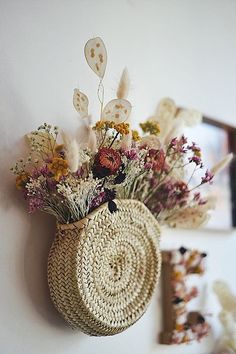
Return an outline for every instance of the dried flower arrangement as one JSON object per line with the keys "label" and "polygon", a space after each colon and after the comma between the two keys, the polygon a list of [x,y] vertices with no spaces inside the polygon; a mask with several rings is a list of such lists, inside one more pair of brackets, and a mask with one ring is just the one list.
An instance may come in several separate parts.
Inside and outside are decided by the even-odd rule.
{"label": "dried flower arrangement", "polygon": [[[189,228],[195,228],[206,222],[209,216],[209,210],[214,207],[212,200],[201,197],[198,188],[206,183],[211,183],[214,173],[220,168],[205,171],[197,186],[191,186],[192,176],[199,169],[203,169],[200,148],[194,143],[189,143],[186,137],[180,133],[184,125],[193,125],[201,122],[201,115],[198,111],[178,109],[173,100],[167,98],[160,101],[155,114],[140,125],[143,135],[130,127],[129,118],[131,111],[131,105],[127,98],[129,87],[129,79],[126,69],[123,73],[117,91],[117,98],[107,103],[104,108],[104,90],[102,82],[106,67],[107,53],[103,42],[99,37],[87,42],[85,49],[85,54],[88,64],[100,79],[98,90],[98,95],[101,105],[100,119],[92,128],[88,111],[88,97],[78,89],[74,90],[73,103],[81,118],[87,121],[87,147],[81,146],[77,140],[68,136],[56,127],[52,127],[46,123],[28,135],[31,152],[26,161],[22,159],[11,169],[16,175],[16,187],[21,190],[28,204],[30,213],[40,209],[55,216],[59,223],[70,223],[81,219],[105,202],[109,202],[109,207],[115,210],[114,199],[135,199],[144,203],[161,224],[167,224],[172,227],[178,226]],[[185,170],[192,166],[193,172],[187,182],[184,178]]]}
{"label": "dried flower arrangement", "polygon": [[183,246],[178,249],[169,251],[162,251],[163,273],[162,272],[163,289],[163,301],[166,303],[163,307],[164,329],[160,336],[161,343],[166,344],[174,344],[189,343],[196,340],[199,341],[210,333],[210,327],[205,318],[200,312],[196,311],[188,312],[187,305],[192,299],[198,296],[198,290],[195,286],[190,289],[189,290],[186,284],[186,277],[192,274],[204,275],[205,269],[205,259],[207,254],[198,250],[187,249]]}
{"label": "dried flower arrangement", "polygon": [[[201,122],[201,115],[196,111],[177,108],[173,100],[168,98],[161,100],[154,115],[139,125],[143,134],[130,128],[131,103],[127,99],[129,88],[129,78],[126,69],[122,74],[115,98],[104,106],[104,93],[103,78],[106,70],[107,54],[105,46],[101,38],[97,37],[88,41],[85,46],[85,57],[89,66],[99,78],[98,97],[100,104],[100,119],[93,126],[89,114],[88,97],[78,89],[74,89],[73,104],[86,128],[86,146],[57,128],[45,123],[36,130],[27,135],[30,151],[28,158],[19,160],[12,169],[16,177],[16,185],[22,192],[28,204],[30,213],[40,210],[55,216],[57,220],[57,235],[50,251],[48,265],[48,279],[51,297],[56,307],[71,326],[91,335],[111,335],[121,332],[137,321],[146,310],[160,273],[159,224],[174,227],[194,228],[203,224],[209,218],[209,211],[213,206],[213,200],[202,198],[198,191],[199,187],[212,181],[214,173],[220,170],[232,157],[228,156],[211,170],[205,170],[197,186],[191,186],[193,173],[203,168],[200,148],[194,143],[189,143],[181,131],[184,125],[190,126]],[[185,171],[188,166],[194,167],[191,176],[186,180]]]}

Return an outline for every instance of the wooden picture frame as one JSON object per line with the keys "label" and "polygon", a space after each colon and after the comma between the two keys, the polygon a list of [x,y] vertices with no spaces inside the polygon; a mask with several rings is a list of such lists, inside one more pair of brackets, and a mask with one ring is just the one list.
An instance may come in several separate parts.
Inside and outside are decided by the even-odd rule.
{"label": "wooden picture frame", "polygon": [[[227,152],[232,152],[235,156],[236,154],[236,128],[229,125],[208,117],[204,116],[203,119],[203,124],[209,124],[225,131],[227,135],[229,151]],[[234,158],[229,168],[229,179],[230,183],[231,199],[231,207],[232,223],[232,227],[236,227],[236,159]]]}
{"label": "wooden picture frame", "polygon": [[[184,134],[188,137],[190,142],[194,141],[202,148],[202,157],[204,165],[209,169],[223,158],[227,154],[231,152],[236,154],[236,128],[224,123],[206,116],[204,116],[202,123],[194,128],[186,128]],[[234,227],[236,227],[236,160],[234,159],[231,163],[229,168],[227,168],[214,177],[212,186],[207,185],[202,187],[203,195],[209,193],[217,197],[217,201],[215,210],[213,210],[212,215],[206,228],[210,230],[229,230]],[[194,177],[199,181],[201,174],[200,170],[198,175]]]}

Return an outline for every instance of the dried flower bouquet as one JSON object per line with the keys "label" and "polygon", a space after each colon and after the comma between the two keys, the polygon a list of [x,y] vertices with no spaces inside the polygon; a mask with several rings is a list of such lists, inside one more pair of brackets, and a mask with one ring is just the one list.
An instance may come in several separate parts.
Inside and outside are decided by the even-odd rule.
{"label": "dried flower bouquet", "polygon": [[[144,203],[151,211],[159,223],[173,226],[190,227],[195,228],[204,223],[208,218],[209,211],[213,206],[213,201],[202,198],[198,190],[204,183],[211,183],[215,169],[205,171],[197,186],[191,186],[193,174],[199,169],[203,169],[200,147],[193,143],[189,143],[181,131],[184,125],[191,126],[201,121],[201,115],[198,111],[178,109],[173,100],[168,98],[161,100],[154,115],[139,125],[143,134],[131,128],[129,120],[131,109],[131,105],[127,98],[129,87],[128,72],[124,70],[117,91],[117,97],[104,106],[104,91],[102,80],[105,73],[107,56],[103,41],[99,37],[87,42],[85,49],[85,55],[89,65],[99,78],[98,96],[101,104],[100,120],[95,125],[91,127],[88,111],[88,97],[78,89],[74,90],[73,104],[80,116],[85,122],[87,129],[87,147],[83,146],[74,138],[68,136],[57,128],[45,123],[27,136],[31,151],[27,160],[20,159],[12,169],[16,176],[16,185],[23,193],[31,213],[39,209],[55,216],[59,223],[69,223],[80,220],[107,201],[112,211],[116,209],[113,199],[135,199]],[[185,170],[190,167],[194,170],[187,182],[185,176]],[[225,159],[231,160],[231,156]]]}
{"label": "dried flower bouquet", "polygon": [[[72,327],[78,328],[91,335],[111,335],[121,332],[137,321],[146,310],[160,273],[159,224],[195,228],[206,222],[210,210],[213,206],[212,200],[202,198],[197,188],[207,183],[211,183],[214,173],[221,169],[232,157],[228,156],[211,170],[205,170],[197,186],[191,185],[193,174],[199,169],[203,169],[200,148],[194,143],[189,143],[182,133],[183,125],[193,125],[201,121],[201,116],[197,111],[178,109],[173,100],[168,98],[161,100],[154,115],[139,125],[143,134],[132,129],[130,124],[131,104],[127,99],[129,88],[129,80],[127,70],[123,71],[117,91],[117,97],[104,105],[104,95],[103,78],[106,70],[107,56],[106,48],[100,37],[88,41],[85,46],[85,56],[88,64],[99,78],[98,93],[100,104],[100,119],[92,125],[88,105],[88,97],[78,89],[74,89],[73,104],[86,128],[86,146],[57,128],[45,123],[36,130],[27,135],[30,151],[28,158],[19,160],[12,169],[16,177],[16,185],[22,192],[31,213],[40,210],[55,216],[57,220],[57,236],[52,246],[48,263],[48,279],[51,296],[56,307]],[[185,169],[192,167],[192,175],[186,180]]]}

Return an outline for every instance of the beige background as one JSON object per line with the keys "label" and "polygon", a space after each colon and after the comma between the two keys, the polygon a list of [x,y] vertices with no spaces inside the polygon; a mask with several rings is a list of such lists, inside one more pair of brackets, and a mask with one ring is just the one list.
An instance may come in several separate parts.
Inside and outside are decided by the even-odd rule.
{"label": "beige background", "polygon": [[72,106],[73,87],[78,86],[90,96],[91,112],[95,120],[98,107],[96,95],[97,80],[87,65],[83,56],[83,47],[88,38],[99,35],[104,39],[108,50],[108,65],[105,80],[106,100],[112,98],[122,69],[126,65],[130,72],[132,87],[130,98],[133,105],[133,120],[135,124],[152,113],[158,100],[164,96],[173,97],[179,105],[197,108],[207,114],[235,125],[236,103],[235,94],[236,72],[236,2],[232,0],[146,0],[141,1],[129,0],[111,1],[57,0],[0,0],[0,7],[0,135],[1,157],[0,194],[0,227],[1,233],[0,262],[1,279],[0,300],[0,354],[147,354],[151,353],[170,354],[209,354],[213,352],[220,329],[216,314],[218,310],[217,302],[211,290],[212,281],[217,278],[225,278],[236,292],[235,274],[236,232],[178,231],[163,231],[162,248],[178,247],[183,244],[209,251],[208,272],[200,284],[203,291],[198,303],[205,310],[214,315],[210,318],[214,331],[208,339],[190,346],[171,347],[157,345],[157,335],[161,327],[161,299],[157,291],[148,311],[138,323],[124,333],[110,338],[91,338],[67,328],[54,309],[49,298],[46,279],[46,264],[48,251],[54,235],[54,220],[46,215],[29,216],[20,197],[14,189],[13,178],[8,171],[15,158],[21,156],[23,143],[22,136],[45,121],[73,131],[78,125],[77,115]]}

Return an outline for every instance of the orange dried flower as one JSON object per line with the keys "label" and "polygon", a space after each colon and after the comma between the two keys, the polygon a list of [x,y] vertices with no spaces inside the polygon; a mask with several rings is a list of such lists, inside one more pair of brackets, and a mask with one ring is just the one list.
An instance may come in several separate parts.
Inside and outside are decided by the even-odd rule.
{"label": "orange dried flower", "polygon": [[55,157],[51,160],[53,161],[48,165],[49,170],[54,174],[54,179],[57,181],[59,181],[62,176],[66,176],[68,173],[68,162],[62,158],[60,157]]}
{"label": "orange dried flower", "polygon": [[27,173],[23,173],[19,175],[16,178],[16,188],[19,189],[23,189],[28,181],[29,179],[29,174]]}
{"label": "orange dried flower", "polygon": [[98,152],[95,157],[95,160],[93,170],[95,176],[101,178],[105,176],[111,175],[116,173],[120,167],[122,162],[121,159],[120,154],[115,150],[111,148],[103,147]]}
{"label": "orange dried flower", "polygon": [[184,330],[184,325],[182,324],[176,324],[175,326],[175,330],[181,332]]}
{"label": "orange dried flower", "polygon": [[122,135],[128,135],[129,133],[129,123],[121,122],[123,123],[115,124],[114,129],[119,133]]}
{"label": "orange dried flower", "polygon": [[105,128],[106,126],[106,121],[100,121],[102,120],[98,121],[97,121],[95,125],[94,130],[98,130],[99,131]]}

